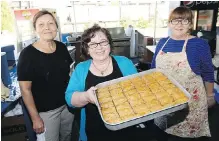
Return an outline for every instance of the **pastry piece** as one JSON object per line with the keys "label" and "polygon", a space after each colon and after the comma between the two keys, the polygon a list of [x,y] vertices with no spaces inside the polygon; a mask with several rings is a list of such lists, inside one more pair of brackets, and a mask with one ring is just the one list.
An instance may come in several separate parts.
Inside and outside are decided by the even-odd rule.
{"label": "pastry piece", "polygon": [[165,109],[166,108],[168,108],[173,107],[175,104],[175,102],[170,102],[172,103],[168,103],[161,106]]}
{"label": "pastry piece", "polygon": [[151,96],[155,95],[149,90],[145,90],[147,91],[139,91],[139,95],[140,93],[141,97],[145,97],[153,95]]}
{"label": "pastry piece", "polygon": [[129,102],[132,107],[135,106],[137,106],[145,103],[144,102],[142,99],[137,99],[135,100],[130,100]]}
{"label": "pastry piece", "polygon": [[137,89],[132,89],[132,90],[124,92],[125,95],[127,96],[135,94],[137,94],[139,93],[135,90]]}
{"label": "pastry piece", "polygon": [[165,90],[170,94],[180,93],[179,92],[181,91],[176,87],[172,87],[174,88],[169,88]]}
{"label": "pastry piece", "polygon": [[174,101],[175,106],[176,105],[188,102],[188,97],[184,96],[186,97],[183,97]]}
{"label": "pastry piece", "polygon": [[104,103],[112,101],[112,98],[111,97],[101,97],[103,98],[98,98],[98,100],[101,106],[102,103]]}
{"label": "pastry piece", "polygon": [[127,102],[127,99],[125,98],[119,98],[117,99],[113,99],[114,104],[115,106],[125,103],[123,102]]}
{"label": "pastry piece", "polygon": [[120,87],[119,83],[117,83],[109,85],[109,90],[116,89],[116,88],[120,88]]}
{"label": "pastry piece", "polygon": [[119,93],[122,93],[123,92],[121,88],[117,88],[109,91],[111,95],[115,95]]}
{"label": "pastry piece", "polygon": [[120,82],[119,83],[122,88],[128,86],[132,85],[131,81],[129,80],[125,80]]}
{"label": "pastry piece", "polygon": [[149,78],[145,79],[144,80],[146,84],[147,85],[152,84],[157,82],[154,78],[148,79]]}
{"label": "pastry piece", "polygon": [[121,120],[118,114],[119,113],[106,113],[108,114],[103,114],[103,119],[107,122],[111,124],[113,124],[121,122]]}
{"label": "pastry piece", "polygon": [[139,104],[141,105],[134,106],[132,107],[135,114],[137,114],[139,117],[139,115],[142,116],[147,114],[151,112],[150,111],[146,104]]}
{"label": "pastry piece", "polygon": [[173,100],[177,100],[181,98],[186,97],[184,93],[183,92],[180,92],[176,93],[172,93],[171,96],[175,99]]}
{"label": "pastry piece", "polygon": [[107,108],[114,107],[114,105],[112,101],[108,101],[110,102],[107,102],[100,104],[100,107],[103,108]]}
{"label": "pastry piece", "polygon": [[98,98],[109,97],[110,95],[111,94],[107,91],[109,90],[101,92],[97,92],[97,96]]}
{"label": "pastry piece", "polygon": [[103,88],[99,88],[98,87],[97,92],[100,93],[108,92],[108,87],[104,87]]}
{"label": "pastry piece", "polygon": [[124,104],[118,105],[116,107],[117,110],[121,110],[127,108],[131,108],[130,104],[127,102],[122,103]]}
{"label": "pastry piece", "polygon": [[176,88],[176,86],[174,84],[170,83],[171,84],[166,84],[162,86],[163,88],[163,89],[167,90],[172,88]]}
{"label": "pastry piece", "polygon": [[137,91],[145,91],[146,89],[146,85],[142,84],[144,85],[136,85],[135,87]]}
{"label": "pastry piece", "polygon": [[151,101],[146,103],[148,107],[150,107],[161,106],[159,101],[156,99],[155,99],[151,100]]}
{"label": "pastry piece", "polygon": [[121,92],[119,93],[110,95],[112,96],[112,100],[113,99],[125,98],[124,94]]}
{"label": "pastry piece", "polygon": [[115,107],[109,107],[111,108],[101,109],[102,114],[105,115],[111,113],[115,113],[116,115],[117,112]]}
{"label": "pastry piece", "polygon": [[152,93],[154,93],[154,94],[162,92],[164,90],[160,87],[155,87],[151,88]]}
{"label": "pastry piece", "polygon": [[161,87],[159,84],[160,83],[155,82],[157,83],[150,84],[147,86],[151,89],[156,88],[154,89]]}
{"label": "pastry piece", "polygon": [[165,97],[164,97],[160,99],[159,100],[162,106],[169,104],[172,104],[174,100],[171,96],[167,96]]}
{"label": "pastry piece", "polygon": [[146,85],[145,81],[141,80],[137,81],[131,83],[136,87],[137,86],[138,87],[139,86]]}
{"label": "pastry piece", "polygon": [[135,86],[130,85],[130,86],[123,87],[123,92],[129,91],[135,88],[133,87]]}
{"label": "pastry piece", "polygon": [[158,99],[162,99],[160,98],[166,97],[170,95],[169,93],[163,90],[162,91],[155,93],[155,94],[157,98]]}
{"label": "pastry piece", "polygon": [[156,100],[156,96],[154,95],[149,95],[151,96],[146,96],[141,98],[148,104],[153,100]]}
{"label": "pastry piece", "polygon": [[122,93],[123,92],[121,88],[118,88],[110,90],[110,94],[113,95],[117,95],[115,94]]}
{"label": "pastry piece", "polygon": [[150,108],[151,113],[152,112],[156,112],[162,110],[164,108],[160,105],[155,105],[151,107]]}
{"label": "pastry piece", "polygon": [[156,72],[152,72],[151,75],[152,77],[156,78],[164,75],[162,74],[164,73],[157,71]]}
{"label": "pastry piece", "polygon": [[128,95],[127,98],[129,101],[133,100],[137,100],[141,98],[139,94],[131,94],[133,95]]}
{"label": "pastry piece", "polygon": [[158,82],[161,86],[171,84],[173,83],[168,79],[165,80],[161,81],[158,81]]}
{"label": "pastry piece", "polygon": [[166,76],[162,75],[154,78],[159,82],[160,81],[162,81],[168,79]]}
{"label": "pastry piece", "polygon": [[135,78],[131,78],[130,81],[133,83],[137,82],[142,80],[141,77],[133,77]]}
{"label": "pastry piece", "polygon": [[130,115],[134,115],[133,110],[130,108],[125,108],[121,109],[117,109],[117,113],[118,112],[120,117],[124,117]]}
{"label": "pastry piece", "polygon": [[136,118],[136,115],[132,114],[129,114],[121,117],[122,121],[126,121]]}

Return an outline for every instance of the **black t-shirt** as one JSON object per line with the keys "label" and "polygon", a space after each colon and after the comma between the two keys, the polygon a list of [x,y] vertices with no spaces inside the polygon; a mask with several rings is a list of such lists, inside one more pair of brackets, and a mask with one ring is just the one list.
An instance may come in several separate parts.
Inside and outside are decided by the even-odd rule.
{"label": "black t-shirt", "polygon": [[[88,138],[88,140],[96,140],[98,141],[102,139],[101,135],[102,136],[104,136],[109,137],[112,133],[113,131],[108,130],[105,126],[100,116],[96,105],[90,103],[85,106],[86,110],[86,131]],[[112,57],[113,68],[113,72],[112,73],[108,75],[103,77],[99,76],[94,76],[96,75],[92,74],[90,70],[89,71],[85,83],[86,81],[86,83],[85,87],[87,91],[90,87],[95,86],[100,83],[114,79],[118,78],[123,76],[115,59]],[[105,138],[104,140],[106,140]],[[97,137],[98,136],[100,137]]]}
{"label": "black t-shirt", "polygon": [[70,65],[72,64],[72,60],[66,46],[62,42],[55,41],[56,45],[56,51],[52,53],[44,53],[38,50],[34,46],[30,45],[22,50],[20,54],[17,70],[18,77],[18,81],[32,81],[32,85],[31,89],[32,93],[35,103],[38,112],[44,112],[55,109],[65,104],[65,91],[67,87],[69,80]]}

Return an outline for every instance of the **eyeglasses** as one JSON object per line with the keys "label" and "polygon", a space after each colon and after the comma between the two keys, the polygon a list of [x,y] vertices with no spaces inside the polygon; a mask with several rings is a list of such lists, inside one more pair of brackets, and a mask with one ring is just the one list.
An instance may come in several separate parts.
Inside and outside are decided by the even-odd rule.
{"label": "eyeglasses", "polygon": [[173,19],[169,22],[171,22],[171,24],[176,25],[180,23],[183,25],[187,25],[191,22],[187,19]]}
{"label": "eyeglasses", "polygon": [[105,47],[110,43],[107,41],[101,41],[103,42],[96,43],[92,43],[88,45],[90,49],[96,49],[99,44],[101,47]]}

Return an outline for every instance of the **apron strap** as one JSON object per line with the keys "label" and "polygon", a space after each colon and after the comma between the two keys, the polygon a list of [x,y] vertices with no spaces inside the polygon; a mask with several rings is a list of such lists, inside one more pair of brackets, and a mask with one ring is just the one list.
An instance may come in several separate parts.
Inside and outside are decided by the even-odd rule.
{"label": "apron strap", "polygon": [[186,48],[188,40],[188,36],[190,35],[187,35],[186,39],[183,46],[182,52],[186,52]]}
{"label": "apron strap", "polygon": [[[188,40],[188,34],[187,36],[182,49],[182,52],[185,52],[186,50],[186,48]],[[169,40],[171,38],[169,37],[160,50],[161,52]]]}
{"label": "apron strap", "polygon": [[171,38],[169,37],[160,50],[161,52],[169,40]]}

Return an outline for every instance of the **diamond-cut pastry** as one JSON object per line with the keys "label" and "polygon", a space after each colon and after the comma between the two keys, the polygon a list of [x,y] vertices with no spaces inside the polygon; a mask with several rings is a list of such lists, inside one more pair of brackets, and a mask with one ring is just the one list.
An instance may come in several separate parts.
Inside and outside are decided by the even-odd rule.
{"label": "diamond-cut pastry", "polygon": [[115,105],[116,106],[122,104],[128,100],[125,98],[119,98],[117,99],[113,99],[113,101]]}
{"label": "diamond-cut pastry", "polygon": [[137,94],[139,93],[135,90],[137,89],[132,89],[132,90],[124,92],[125,95],[127,96],[135,94]]}
{"label": "diamond-cut pastry", "polygon": [[124,98],[125,98],[124,94],[122,92],[120,93],[111,95],[113,100],[115,99]]}
{"label": "diamond-cut pastry", "polygon": [[163,90],[164,91],[162,91],[155,93],[155,94],[158,100],[159,99],[164,97],[168,97],[170,94],[167,92]]}
{"label": "diamond-cut pastry", "polygon": [[104,87],[103,88],[99,88],[98,87],[97,92],[100,93],[108,92],[108,87]]}
{"label": "diamond-cut pastry", "polygon": [[146,104],[141,104],[137,106],[134,106],[132,107],[134,112],[137,114],[141,114],[144,115],[149,113],[150,111]]}
{"label": "diamond-cut pastry", "polygon": [[113,95],[117,95],[115,94],[122,93],[123,92],[121,88],[118,88],[110,90],[110,94]]}
{"label": "diamond-cut pastry", "polygon": [[107,108],[114,107],[114,105],[112,101],[108,101],[110,102],[107,102],[100,104],[101,108]]}
{"label": "diamond-cut pastry", "polygon": [[138,99],[136,100],[130,100],[129,102],[132,107],[135,106],[137,106],[145,103],[144,102],[142,99]]}
{"label": "diamond-cut pastry", "polygon": [[121,110],[127,108],[131,108],[130,104],[128,102],[124,102],[123,104],[116,106],[117,111],[118,110]]}
{"label": "diamond-cut pastry", "polygon": [[164,108],[160,105],[155,105],[151,107],[150,108],[151,113],[152,112],[156,112],[162,110]]}
{"label": "diamond-cut pastry", "polygon": [[188,102],[188,98],[186,97],[187,96],[183,97],[179,99],[175,100],[174,104],[175,102],[175,105],[181,104],[187,102]]}
{"label": "diamond-cut pastry", "polygon": [[98,100],[100,104],[105,103],[113,100],[112,99],[111,97],[101,97],[103,98],[99,98]]}
{"label": "diamond-cut pastry", "polygon": [[149,96],[145,96],[141,98],[147,103],[149,103],[153,100],[156,100],[156,96],[155,95],[151,95]]}
{"label": "diamond-cut pastry", "polygon": [[121,118],[123,121],[130,120],[136,117],[136,115],[132,113],[133,114],[129,114],[121,117]]}
{"label": "diamond-cut pastry", "polygon": [[104,92],[97,92],[97,96],[98,98],[109,97],[110,95],[111,94],[107,91],[102,91]]}
{"label": "diamond-cut pastry", "polygon": [[118,112],[120,117],[124,117],[130,115],[130,114],[134,115],[133,110],[130,108],[126,108],[122,109],[117,109]]}
{"label": "diamond-cut pastry", "polygon": [[118,88],[120,88],[120,87],[119,83],[114,83],[116,84],[111,84],[109,87],[110,90]]}
{"label": "diamond-cut pastry", "polygon": [[163,104],[163,106],[169,103],[173,103],[174,99],[172,98],[173,97],[167,96],[165,97],[164,97],[160,99],[159,100],[162,106]]}
{"label": "diamond-cut pastry", "polygon": [[135,86],[128,86],[123,88],[123,92],[129,91],[135,88],[133,87]]}
{"label": "diamond-cut pastry", "polygon": [[117,112],[115,108],[116,107],[109,107],[111,108],[101,109],[102,110],[102,114],[105,115],[111,113],[115,113],[116,115]]}

